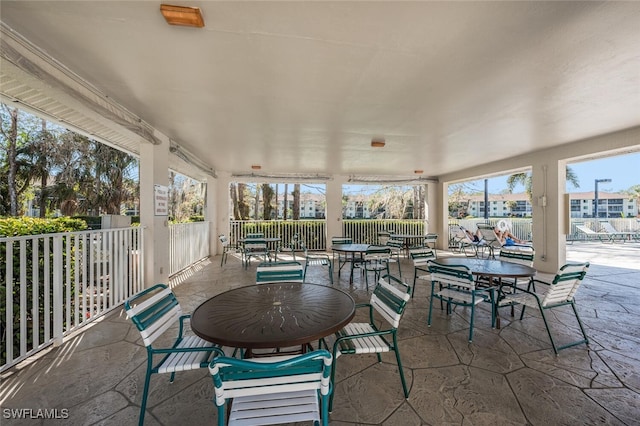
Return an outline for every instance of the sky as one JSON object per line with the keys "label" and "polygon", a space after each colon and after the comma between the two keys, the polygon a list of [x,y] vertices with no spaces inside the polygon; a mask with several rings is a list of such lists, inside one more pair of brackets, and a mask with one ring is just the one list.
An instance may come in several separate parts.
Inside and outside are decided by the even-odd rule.
{"label": "sky", "polygon": [[[611,192],[617,192],[629,189],[631,186],[640,184],[640,153],[629,154],[601,159],[569,164],[569,167],[574,171],[578,178],[580,187],[576,188],[567,184],[567,192],[572,193],[593,191],[595,188],[595,179],[611,179],[611,182],[607,183],[601,182],[598,186],[598,191]],[[499,193],[507,188],[506,182],[508,175],[497,177],[488,179],[488,187],[489,193]],[[470,182],[479,191],[484,191],[484,179]],[[514,189],[514,193],[524,192],[524,187],[519,186]]]}

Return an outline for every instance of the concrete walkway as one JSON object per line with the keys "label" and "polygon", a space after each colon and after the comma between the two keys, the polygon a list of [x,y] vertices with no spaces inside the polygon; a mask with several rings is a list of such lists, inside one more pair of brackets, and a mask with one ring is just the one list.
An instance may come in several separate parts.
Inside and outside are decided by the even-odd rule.
{"label": "concrete walkway", "polygon": [[[410,391],[410,399],[404,400],[394,356],[385,356],[380,364],[373,355],[341,357],[338,361],[335,389],[335,407],[330,419],[332,425],[368,424],[401,425],[486,424],[578,425],[589,424],[640,425],[640,244],[576,243],[568,246],[570,260],[593,262],[587,277],[577,296],[578,309],[592,343],[561,351],[559,357],[554,355],[539,314],[528,309],[523,322],[510,317],[507,308],[502,314],[502,329],[491,329],[489,309],[482,307],[477,313],[473,344],[468,342],[468,310],[458,308],[450,318],[437,308],[431,328],[426,325],[428,309],[428,283],[420,281],[400,326],[400,350]],[[1,424],[132,425],[137,422],[147,354],[135,328],[118,310],[66,342],[3,373],[0,394]],[[166,375],[153,375],[145,424],[176,425],[216,424],[216,413],[212,402],[213,386],[207,371],[179,373],[172,385]],[[232,258],[221,268],[217,257],[182,277],[175,291],[185,311],[190,312],[209,297],[233,287],[251,284],[255,281],[255,265],[244,271],[238,259]],[[552,328],[560,343],[579,337],[576,322],[566,310],[552,316]],[[37,409],[55,409],[65,420],[15,420],[6,409],[32,409],[32,415],[37,416]],[[351,287],[344,273],[334,284],[349,292],[358,303],[369,299],[359,275]],[[328,284],[329,280],[325,268],[311,267],[307,281]],[[405,259],[402,263],[403,277],[413,279],[413,266]]]}

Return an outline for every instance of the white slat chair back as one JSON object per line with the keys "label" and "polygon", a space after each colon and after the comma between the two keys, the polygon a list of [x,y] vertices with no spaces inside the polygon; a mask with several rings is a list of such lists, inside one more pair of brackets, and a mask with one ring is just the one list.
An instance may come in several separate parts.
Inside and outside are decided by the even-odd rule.
{"label": "white slat chair back", "polygon": [[432,280],[440,283],[444,286],[449,285],[466,289],[471,291],[475,290],[475,282],[471,273],[467,267],[462,265],[442,265],[432,261],[429,265]]}
{"label": "white slat chair back", "polygon": [[404,312],[404,309],[406,304],[410,298],[410,293],[397,289],[385,281],[384,278],[380,278],[377,286],[372,295],[370,302],[376,311],[388,322],[395,328],[398,328],[400,320]]}
{"label": "white slat chair back", "polygon": [[589,265],[585,264],[573,265],[575,264],[566,264],[559,270],[551,284],[541,303],[543,307],[565,302],[572,301],[587,272]]}
{"label": "white slat chair back", "polygon": [[304,278],[304,269],[301,263],[296,261],[287,261],[285,262],[263,262],[258,265],[256,273],[256,283],[259,284],[283,282],[297,282],[302,283]]}
{"label": "white slat chair back", "polygon": [[128,317],[131,318],[138,328],[142,337],[145,346],[149,346],[161,335],[168,329],[177,322],[182,314],[182,310],[171,289],[167,288],[150,297],[142,302],[137,304],[126,310]]}

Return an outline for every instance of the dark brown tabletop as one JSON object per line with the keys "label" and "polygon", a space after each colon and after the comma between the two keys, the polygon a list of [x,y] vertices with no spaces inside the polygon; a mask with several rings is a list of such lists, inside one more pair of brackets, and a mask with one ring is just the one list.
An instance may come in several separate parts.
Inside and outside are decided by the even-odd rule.
{"label": "dark brown tabletop", "polygon": [[367,251],[369,244],[335,244],[330,247],[333,251],[349,253],[355,254],[358,253],[363,253]]}
{"label": "dark brown tabletop", "polygon": [[196,308],[191,317],[191,327],[195,334],[208,341],[227,346],[249,349],[287,347],[307,344],[338,331],[351,321],[355,314],[355,303],[352,297],[343,291],[328,286],[305,283],[276,283],[253,285],[230,290],[213,297]]}
{"label": "dark brown tabletop", "polygon": [[472,274],[497,278],[509,277],[510,278],[531,277],[535,275],[537,271],[533,268],[525,265],[499,260],[459,257],[448,257],[446,258],[438,258],[437,262],[448,266],[457,265],[463,265],[469,268]]}

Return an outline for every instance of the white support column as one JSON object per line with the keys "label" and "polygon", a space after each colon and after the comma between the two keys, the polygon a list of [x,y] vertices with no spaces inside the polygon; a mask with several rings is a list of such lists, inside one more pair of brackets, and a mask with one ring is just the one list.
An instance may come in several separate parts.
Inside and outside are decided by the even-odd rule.
{"label": "white support column", "polygon": [[229,187],[231,176],[229,172],[217,172],[218,178],[216,179],[210,177],[207,181],[207,212],[205,219],[211,222],[210,242],[211,256],[215,255],[220,252],[221,248],[220,242],[218,236],[224,233],[228,238],[230,234],[229,223],[229,210],[230,198]]}
{"label": "white support column", "polygon": [[430,216],[431,218],[429,226],[429,232],[432,228],[439,236],[436,245],[438,249],[448,249],[449,228],[448,193],[448,184],[440,182],[434,184],[430,184],[428,189],[428,198],[431,205],[431,198],[435,199],[434,203],[430,208],[431,212]]}
{"label": "white support column", "polygon": [[342,189],[343,179],[336,175],[333,180],[326,181],[326,227],[327,249],[330,249],[331,238],[335,236],[342,236]]}
{"label": "white support column", "polygon": [[158,145],[144,143],[140,145],[140,218],[143,229],[144,256],[142,260],[144,267],[144,277],[143,286],[147,288],[157,283],[167,283],[169,271],[169,242],[168,215],[155,215],[155,201],[154,197],[155,185],[168,186],[168,173],[169,139],[156,131],[156,136],[163,142]]}
{"label": "white support column", "polygon": [[563,220],[565,212],[564,195],[566,188],[566,162],[538,157],[532,165],[532,206],[533,212],[532,235],[534,247],[536,251],[536,258],[533,265],[538,271],[553,273],[566,262],[566,253],[565,249],[566,241],[563,231]]}
{"label": "white support column", "polygon": [[437,221],[439,208],[438,189],[439,185],[435,183],[429,183],[424,185],[425,187],[424,209],[425,213],[425,228],[427,233],[436,233],[440,234]]}

